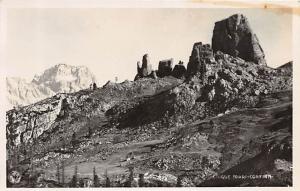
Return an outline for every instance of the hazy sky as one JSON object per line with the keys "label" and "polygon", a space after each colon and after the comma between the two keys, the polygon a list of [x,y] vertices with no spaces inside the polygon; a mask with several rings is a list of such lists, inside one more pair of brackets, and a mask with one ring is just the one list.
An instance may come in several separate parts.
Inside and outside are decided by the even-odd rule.
{"label": "hazy sky", "polygon": [[236,13],[243,13],[248,19],[253,30],[257,35],[265,52],[268,65],[274,67],[278,66],[292,60],[292,15],[261,9],[143,9],[111,9],[99,8],[77,9],[73,8],[47,9],[11,9],[7,9],[6,46],[6,60],[5,67],[7,76],[17,76],[31,79],[35,74],[39,74],[44,70],[59,63],[65,63],[71,65],[85,65],[95,74],[100,85],[118,76],[120,82],[126,79],[132,80],[136,73],[136,62],[142,59],[143,54],[148,53],[153,67],[156,68],[160,59],[174,58],[176,65],[180,59],[187,63],[194,43],[201,41],[205,43],[211,43],[214,23]]}

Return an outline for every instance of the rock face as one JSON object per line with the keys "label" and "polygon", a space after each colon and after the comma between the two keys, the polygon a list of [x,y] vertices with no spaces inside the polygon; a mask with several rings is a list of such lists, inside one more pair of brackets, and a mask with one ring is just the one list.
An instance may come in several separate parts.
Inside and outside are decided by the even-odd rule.
{"label": "rock face", "polygon": [[213,52],[209,45],[199,42],[194,44],[187,69],[187,74],[188,80],[193,84],[199,84],[192,86],[191,92],[195,90],[199,96],[196,101],[216,104],[210,108],[210,112],[214,110],[217,113],[225,112],[228,108],[229,105],[234,105],[239,108],[248,105],[252,106],[255,105],[254,96],[266,95],[272,92],[280,91],[281,89],[290,90],[292,86],[292,78],[289,74],[290,64],[281,67],[281,69],[273,69],[263,65],[258,65],[253,62],[248,62],[238,57],[231,56],[220,51]]}
{"label": "rock face", "polygon": [[290,76],[292,75],[293,71],[293,62],[291,61],[283,65],[278,67],[277,70],[278,71],[282,74],[284,74]]}
{"label": "rock face", "polygon": [[158,71],[157,73],[158,77],[162,77],[171,75],[173,66],[173,58],[169,59],[163,60],[159,62]]}
{"label": "rock face", "polygon": [[46,98],[54,95],[55,93],[49,88],[44,86],[40,86],[36,84],[28,82],[24,79],[12,77],[10,78],[6,78],[6,82],[7,92],[6,96],[8,101],[7,105],[5,109],[7,110],[11,109],[15,106],[23,106],[31,104]]}
{"label": "rock face", "polygon": [[158,78],[156,71],[152,71],[152,73],[150,75],[151,78],[156,79]]}
{"label": "rock face", "polygon": [[11,146],[15,146],[26,143],[32,141],[38,137],[43,133],[49,129],[54,122],[61,110],[61,101],[60,95],[49,99],[46,99],[38,104],[34,106],[27,106],[18,111],[12,110],[8,111],[6,116],[7,126],[7,132],[9,136],[7,138],[7,144]]}
{"label": "rock face", "polygon": [[189,62],[187,66],[187,75],[189,76],[193,75],[197,73],[203,74],[204,73],[206,69],[205,67],[207,62],[214,62],[214,59],[212,50],[209,44],[202,44],[202,42],[199,42],[194,44],[193,49],[191,55],[189,59]]}
{"label": "rock face", "polygon": [[150,58],[148,54],[146,54],[143,56],[142,63],[142,70],[141,68],[142,72],[142,77],[145,77],[151,74],[152,72],[152,65],[150,63]]}
{"label": "rock face", "polygon": [[231,55],[235,57],[239,57],[247,61],[251,61],[257,64],[262,65],[266,65],[265,56],[262,48],[259,43],[257,36],[253,32],[246,17],[241,14],[235,14],[228,18],[221,21],[215,23],[215,26],[213,32],[212,44],[212,48],[214,52],[218,51],[218,50]]}
{"label": "rock face", "polygon": [[6,78],[7,92],[7,97],[9,104],[8,109],[10,109],[14,106],[23,106],[34,103],[41,100],[54,95],[58,93],[69,93],[79,91],[79,90],[89,88],[90,84],[96,82],[94,75],[90,72],[88,68],[83,66],[72,66],[64,64],[60,64],[48,69],[40,75],[36,75],[31,82],[26,82],[26,80],[18,78]]}
{"label": "rock face", "polygon": [[142,59],[142,66],[141,64],[138,60],[137,65],[137,73],[138,71],[137,75],[136,75],[134,80],[137,80],[141,78],[149,77],[154,78],[152,77],[157,75],[155,74],[153,74],[151,62],[150,64],[150,58],[148,54],[145,54]]}
{"label": "rock face", "polygon": [[184,78],[187,70],[186,70],[185,66],[184,66],[182,61],[178,61],[180,62],[176,65],[175,66],[172,72],[172,76],[176,77],[174,78],[178,78],[180,79]]}
{"label": "rock face", "polygon": [[137,74],[141,76],[142,76],[143,71],[142,70],[142,65],[140,61],[138,61],[137,64]]}

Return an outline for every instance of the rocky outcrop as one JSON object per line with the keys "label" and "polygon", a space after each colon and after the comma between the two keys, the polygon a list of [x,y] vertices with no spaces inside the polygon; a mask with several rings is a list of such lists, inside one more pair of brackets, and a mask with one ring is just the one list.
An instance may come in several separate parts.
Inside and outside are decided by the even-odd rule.
{"label": "rocky outcrop", "polygon": [[184,78],[187,71],[185,67],[186,66],[184,66],[182,61],[178,61],[180,62],[176,65],[175,66],[172,72],[172,76],[176,77],[174,78],[182,79]]}
{"label": "rocky outcrop", "polygon": [[169,59],[168,59],[160,61],[159,64],[158,69],[157,76],[160,77],[170,76],[172,72],[173,64],[173,58]]}
{"label": "rocky outcrop", "polygon": [[137,74],[140,76],[142,76],[143,70],[142,69],[142,65],[140,61],[138,61],[137,64]]}
{"label": "rocky outcrop", "polygon": [[206,63],[210,62],[214,62],[214,59],[212,50],[209,44],[202,44],[202,42],[199,42],[194,44],[193,48],[187,67],[187,76],[189,76],[199,73],[197,74],[201,74],[205,73],[206,69]]}
{"label": "rocky outcrop", "polygon": [[[258,65],[252,62],[248,62],[242,59],[224,53],[220,51],[213,53],[212,49],[210,49],[209,45],[204,45],[201,43],[196,43],[193,48],[193,49],[188,66],[188,73],[191,80],[201,84],[201,97],[197,100],[207,102],[219,103],[217,107],[224,112],[229,104],[237,104],[238,107],[242,107],[248,104],[239,99],[244,96],[245,100],[247,99],[251,102],[252,96],[266,95],[272,92],[280,91],[280,89],[290,89],[292,86],[291,76],[287,77],[283,76],[277,69],[273,69],[263,65]],[[242,102],[238,104],[237,99]]]}
{"label": "rocky outcrop", "polygon": [[11,109],[15,106],[23,106],[31,104],[41,100],[52,96],[58,93],[70,93],[89,88],[90,85],[96,82],[96,78],[94,76],[87,67],[81,66],[72,66],[64,64],[59,64],[55,66],[46,70],[40,75],[36,75],[32,81],[28,83],[25,79],[15,78],[6,78],[7,94],[7,98],[10,105],[7,106],[7,110]]}
{"label": "rocky outcrop", "polygon": [[218,50],[235,57],[239,57],[247,61],[251,61],[257,64],[262,65],[266,65],[265,55],[257,37],[252,30],[249,23],[247,19],[244,15],[240,14],[235,14],[226,19],[215,23],[212,40],[212,48],[214,52],[218,51]]}
{"label": "rocky outcrop", "polygon": [[55,121],[58,115],[61,111],[61,98],[65,95],[58,95],[51,98],[44,100],[38,104],[24,107],[19,110],[11,110],[7,112],[6,117],[6,131],[8,136],[7,141],[8,146],[12,147],[17,146],[21,144],[25,145],[27,142],[31,142],[35,139],[39,137],[42,133],[48,130]]}
{"label": "rocky outcrop", "polygon": [[150,58],[148,54],[145,54],[142,59],[142,65],[141,72],[142,70],[141,75],[143,77],[145,77],[151,74],[152,72],[152,66],[150,62]]}
{"label": "rocky outcrop", "polygon": [[279,72],[284,75],[291,76],[292,76],[293,70],[293,62],[291,61],[283,65],[278,67],[279,68],[276,68],[278,72]]}
{"label": "rocky outcrop", "polygon": [[138,60],[137,65],[137,72],[138,72],[134,79],[135,81],[141,78],[150,77],[156,76],[156,74],[153,74],[151,62],[150,64],[150,58],[148,54],[145,54],[142,59],[142,66],[141,64]]}
{"label": "rocky outcrop", "polygon": [[157,73],[156,71],[152,71],[150,75],[149,76],[154,79],[157,79],[158,78]]}

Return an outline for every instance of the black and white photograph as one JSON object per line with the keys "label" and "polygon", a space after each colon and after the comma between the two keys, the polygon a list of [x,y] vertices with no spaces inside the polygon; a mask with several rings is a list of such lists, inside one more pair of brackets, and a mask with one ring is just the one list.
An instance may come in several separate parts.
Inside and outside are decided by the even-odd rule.
{"label": "black and white photograph", "polygon": [[5,98],[0,108],[6,116],[2,129],[5,139],[1,143],[3,147],[2,166],[5,171],[5,188],[76,188],[183,187],[294,187],[296,180],[294,176],[293,99],[293,66],[295,62],[294,18],[300,14],[293,6],[276,4],[246,4],[244,0],[242,5],[223,3],[201,7],[196,1],[189,6],[149,6],[145,4],[122,3],[123,6],[40,6],[7,6],[1,14],[1,35],[3,54],[1,66],[5,84],[1,92]]}

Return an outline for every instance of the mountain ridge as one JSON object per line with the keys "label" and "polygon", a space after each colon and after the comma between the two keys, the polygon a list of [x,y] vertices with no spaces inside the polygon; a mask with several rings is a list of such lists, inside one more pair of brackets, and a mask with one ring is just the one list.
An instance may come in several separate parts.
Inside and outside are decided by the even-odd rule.
{"label": "mountain ridge", "polygon": [[15,77],[6,78],[7,94],[7,98],[10,105],[6,107],[11,108],[15,106],[23,106],[31,104],[41,100],[52,96],[58,93],[70,93],[78,91],[82,89],[89,88],[92,83],[96,82],[95,76],[91,73],[87,67],[83,66],[71,66],[64,64],[59,64],[47,69],[40,75],[35,75],[33,79],[29,82],[23,79]]}

